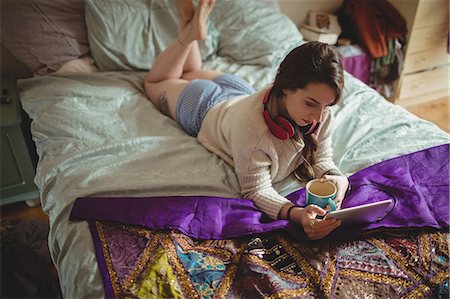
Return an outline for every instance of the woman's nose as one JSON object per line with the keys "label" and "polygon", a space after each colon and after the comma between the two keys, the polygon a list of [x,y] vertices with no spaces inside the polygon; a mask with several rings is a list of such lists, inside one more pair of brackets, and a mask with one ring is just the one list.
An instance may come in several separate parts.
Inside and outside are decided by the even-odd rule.
{"label": "woman's nose", "polygon": [[315,120],[318,122],[321,120],[323,112],[323,108],[322,108],[318,109],[319,110],[313,112],[312,114],[311,112],[311,115],[314,119]]}

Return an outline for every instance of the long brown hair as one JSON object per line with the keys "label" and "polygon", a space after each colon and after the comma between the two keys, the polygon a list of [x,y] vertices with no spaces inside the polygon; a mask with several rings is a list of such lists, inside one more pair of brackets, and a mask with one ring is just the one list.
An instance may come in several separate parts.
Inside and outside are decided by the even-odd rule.
{"label": "long brown hair", "polygon": [[[321,83],[326,84],[336,91],[335,105],[341,99],[344,83],[344,78],[343,69],[339,54],[335,47],[324,43],[311,41],[303,44],[293,49],[285,58],[280,65],[272,89],[271,94],[277,101],[285,95],[283,90],[287,89],[293,91],[304,88],[310,83]],[[303,163],[295,170],[296,174],[303,182],[314,178],[314,172],[312,168],[316,161],[316,152],[318,143],[315,134],[303,136],[305,146],[301,155],[308,161]],[[302,137],[296,129],[295,139],[299,140]]]}

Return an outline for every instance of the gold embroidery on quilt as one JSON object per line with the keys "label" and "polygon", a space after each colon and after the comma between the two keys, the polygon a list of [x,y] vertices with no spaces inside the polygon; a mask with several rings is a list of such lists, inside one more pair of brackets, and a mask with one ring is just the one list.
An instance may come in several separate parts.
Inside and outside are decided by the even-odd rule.
{"label": "gold embroidery on quilt", "polygon": [[409,281],[407,281],[403,278],[392,277],[387,275],[376,273],[369,273],[365,271],[354,270],[350,269],[343,269],[339,271],[339,276],[344,277],[348,277],[355,278],[367,281],[380,282],[387,284],[393,284],[398,285],[404,287],[409,287],[413,285],[413,282]]}
{"label": "gold embroidery on quilt", "polygon": [[[410,270],[408,264],[400,257],[396,251],[392,250],[392,248],[388,246],[384,245],[384,243],[377,240],[375,243],[379,246],[384,249],[388,252],[390,257],[391,257],[400,265],[401,265],[404,271]],[[407,295],[403,298],[421,298],[430,292],[430,289],[427,285],[421,284],[418,286]],[[440,273],[429,279],[431,282],[438,281],[441,279],[444,280],[449,275],[446,272],[442,277]],[[408,271],[409,274],[414,277],[415,280],[418,281],[420,280],[420,276],[416,272]],[[424,250],[422,256],[429,259],[431,252],[430,250]],[[420,239],[425,238],[429,236],[429,234],[423,234]],[[428,249],[430,248],[428,244]]]}
{"label": "gold embroidery on quilt", "polygon": [[124,232],[125,231],[144,237],[150,239],[153,233],[153,231],[147,228],[138,226],[130,225],[122,225],[121,228]]}
{"label": "gold embroidery on quilt", "polygon": [[246,242],[243,242],[238,248],[238,249],[233,258],[233,259],[226,270],[222,280],[217,289],[214,297],[223,298],[225,297],[229,290],[236,274],[237,266],[237,265],[241,259],[242,255],[244,251],[247,246]]}
{"label": "gold embroidery on quilt", "polygon": [[389,257],[395,261],[402,269],[404,271],[409,275],[415,278],[413,279],[417,281],[421,280],[420,279],[420,276],[414,271],[412,271],[407,261],[405,261],[404,257],[390,246],[376,238],[374,238],[369,241],[375,244],[375,245],[381,248],[387,253]]}
{"label": "gold embroidery on quilt", "polygon": [[156,233],[158,234],[154,234],[153,238],[150,240],[150,244],[146,247],[140,256],[133,269],[133,270],[130,274],[123,282],[123,288],[128,289],[130,289],[144,269],[147,265],[150,259],[153,255],[156,249],[159,244],[160,234]]}
{"label": "gold embroidery on quilt", "polygon": [[422,234],[418,239],[419,246],[421,254],[421,261],[420,261],[424,269],[428,272],[430,271],[431,257],[431,249],[430,251],[431,245],[431,239],[430,241],[431,235],[429,234]]}
{"label": "gold embroidery on quilt", "polygon": [[[267,253],[274,253],[278,256],[270,261],[263,260],[251,251],[248,255],[245,250],[250,242],[244,242],[238,246],[238,241],[224,240],[217,242],[212,240],[204,241],[195,240],[174,231],[163,233],[159,233],[143,228],[131,226],[122,226],[121,230],[148,238],[148,244],[140,256],[131,274],[125,280],[120,281],[114,269],[108,246],[106,233],[108,226],[100,222],[95,222],[113,291],[116,297],[130,296],[142,296],[146,298],[159,298],[151,294],[161,294],[161,289],[157,292],[154,288],[162,288],[171,285],[181,293],[170,293],[172,297],[183,296],[189,298],[198,298],[204,295],[219,297],[226,297],[235,278],[238,264],[249,262],[273,271],[283,279],[291,280],[302,284],[309,283],[308,287],[292,290],[283,290],[273,294],[269,298],[280,298],[302,296],[317,292],[319,287],[324,292],[319,295],[329,298],[331,294],[333,282],[336,278],[336,267],[339,248],[336,243],[326,243],[327,258],[323,260],[323,267],[320,259],[313,255],[315,251],[305,253],[286,239],[277,235],[278,244],[270,248],[260,249]],[[413,265],[411,260],[406,260],[402,254],[381,239],[376,237],[366,240],[384,251],[387,256],[413,279],[409,281],[403,278],[351,269],[340,269],[337,275],[351,279],[402,286],[411,290],[404,298],[422,298],[430,295],[431,290],[429,286],[421,284],[412,289],[414,285],[421,282],[422,271],[432,274],[428,281],[434,285],[440,285],[449,277],[448,268],[448,260],[441,257],[448,257],[449,247],[449,237],[448,233],[437,232],[432,234],[422,234],[416,238],[420,252],[420,270],[416,270],[417,265]],[[214,294],[214,288],[197,290],[178,256],[176,244],[179,244],[181,250],[199,252],[209,255],[204,258],[204,264],[216,267],[224,266],[226,260],[226,267],[224,275]],[[137,284],[146,279],[144,273],[147,267],[155,266],[155,253],[159,245],[166,251],[168,265],[172,267],[173,275],[168,275],[164,287],[157,282],[150,281],[146,290],[137,289]],[[280,269],[275,267],[279,261],[288,258],[289,254],[296,264],[292,263]],[[307,275],[293,275],[288,272],[299,266]],[[434,261],[445,268],[436,273],[436,267],[432,267]],[[161,271],[170,271],[170,267],[157,268]],[[409,245],[405,245],[409,252],[414,252]],[[281,245],[288,255],[281,253]],[[151,293],[143,293],[150,289]],[[309,259],[312,255],[313,261]],[[321,278],[320,273],[324,274]]]}
{"label": "gold embroidery on quilt", "polygon": [[446,234],[441,232],[437,232],[437,233],[432,234],[432,239],[433,245],[432,243],[433,251],[433,255],[440,254],[446,257],[449,257],[450,236],[450,234]]}
{"label": "gold embroidery on quilt", "polygon": [[292,290],[286,290],[280,291],[272,295],[264,298],[268,299],[287,298],[293,298],[301,296],[304,296],[312,291],[313,290],[309,287],[305,287],[307,288],[303,288]]}
{"label": "gold embroidery on quilt", "polygon": [[203,257],[199,257],[198,262],[199,265],[200,263],[201,269],[209,270],[213,269],[218,270],[222,270],[224,269],[224,265],[225,263],[220,259],[213,256],[207,255]]}
{"label": "gold embroidery on quilt", "polygon": [[[198,242],[189,242],[193,239],[179,233],[174,232],[170,234],[181,247],[185,251],[189,250],[193,250],[207,254],[215,255],[216,256],[223,260],[230,260],[234,253],[224,248],[220,248],[212,244],[216,243],[208,240],[201,244],[198,244]],[[220,241],[229,241],[227,240],[217,240]]]}
{"label": "gold embroidery on quilt", "polygon": [[101,241],[102,250],[105,261],[107,268],[108,273],[111,281],[113,292],[114,290],[115,297],[119,297],[121,294],[121,288],[119,283],[119,279],[117,274],[114,270],[109,252],[110,252],[107,243],[104,229],[102,223],[98,221],[95,221],[96,228],[99,236],[99,238]]}
{"label": "gold embroidery on quilt", "polygon": [[169,259],[169,263],[170,263],[178,279],[178,281],[186,298],[199,298],[199,294],[196,291],[182,263],[178,258],[176,251],[175,245],[172,240],[168,235],[163,235],[165,236],[161,236],[161,243],[166,251]]}
{"label": "gold embroidery on quilt", "polygon": [[433,233],[433,238],[436,243],[440,245],[438,247],[441,252],[442,252],[447,256],[449,256],[450,236],[450,234],[442,232],[438,232],[434,234]]}
{"label": "gold embroidery on quilt", "polygon": [[336,274],[337,249],[337,244],[333,242],[330,245],[329,250],[329,254],[330,258],[326,264],[326,271],[322,282],[323,286],[323,290],[327,298],[331,296],[332,288],[332,283],[335,278]]}
{"label": "gold embroidery on quilt", "polygon": [[320,280],[320,274],[315,268],[310,265],[304,256],[299,253],[297,249],[281,236],[277,236],[277,239],[279,243],[283,246],[286,251],[294,260],[300,267],[308,276],[308,279],[312,282],[316,284],[319,284]]}
{"label": "gold embroidery on quilt", "polygon": [[427,286],[423,284],[421,284],[410,293],[402,297],[402,299],[411,299],[424,298],[428,297],[426,295],[430,292],[430,288]]}
{"label": "gold embroidery on quilt", "polygon": [[443,284],[441,283],[449,277],[449,275],[448,268],[445,268],[433,277],[430,280],[431,283],[435,285]]}

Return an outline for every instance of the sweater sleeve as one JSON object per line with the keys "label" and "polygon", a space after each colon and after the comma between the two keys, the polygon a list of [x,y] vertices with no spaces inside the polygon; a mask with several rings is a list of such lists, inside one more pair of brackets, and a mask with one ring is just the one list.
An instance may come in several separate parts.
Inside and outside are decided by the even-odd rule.
{"label": "sweater sleeve", "polygon": [[251,199],[259,209],[273,219],[277,219],[280,210],[285,204],[290,203],[290,201],[278,193],[273,187],[270,173],[270,169],[272,162],[268,155],[261,150],[252,152],[247,163],[236,168],[238,177],[241,187],[241,192],[244,198]]}
{"label": "sweater sleeve", "polygon": [[320,131],[318,133],[318,142],[317,157],[316,162],[313,166],[314,171],[316,177],[320,178],[326,171],[332,170],[340,172],[333,160],[332,138],[332,134],[334,129],[334,118],[332,114],[328,108],[324,115],[323,120]]}

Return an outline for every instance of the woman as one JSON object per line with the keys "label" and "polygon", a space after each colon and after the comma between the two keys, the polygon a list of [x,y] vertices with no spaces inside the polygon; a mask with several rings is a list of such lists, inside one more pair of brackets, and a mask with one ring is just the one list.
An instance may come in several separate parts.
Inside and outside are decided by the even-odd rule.
{"label": "woman", "polygon": [[177,0],[179,16],[179,36],[157,58],[145,80],[145,89],[148,98],[161,112],[175,120],[190,134],[197,137],[200,143],[234,167],[240,184],[242,196],[253,200],[256,206],[273,219],[287,219],[292,222],[301,225],[310,239],[321,239],[341,224],[336,219],[316,220],[316,215],[324,215],[327,211],[317,206],[298,207],[276,192],[272,185],[294,173],[296,177],[305,182],[316,177],[331,181],[337,185],[338,190],[335,202],[339,208],[348,186],[348,179],[340,173],[332,159],[331,137],[333,118],[328,107],[340,100],[343,87],[343,69],[336,50],[326,44],[313,42],[302,45],[291,51],[281,64],[273,85],[258,92],[237,76],[202,69],[202,62],[197,41],[206,38],[206,23],[215,1],[211,0],[200,0],[196,9],[191,1]]}

